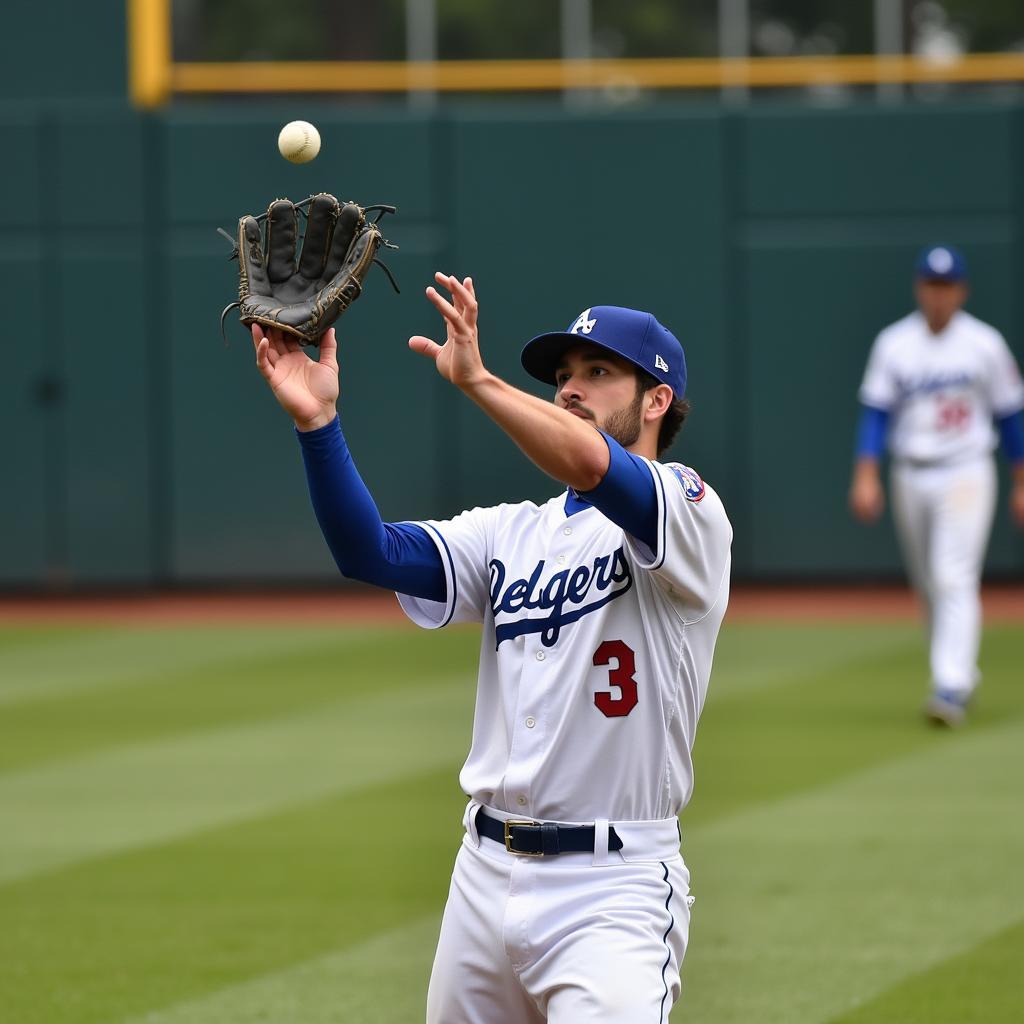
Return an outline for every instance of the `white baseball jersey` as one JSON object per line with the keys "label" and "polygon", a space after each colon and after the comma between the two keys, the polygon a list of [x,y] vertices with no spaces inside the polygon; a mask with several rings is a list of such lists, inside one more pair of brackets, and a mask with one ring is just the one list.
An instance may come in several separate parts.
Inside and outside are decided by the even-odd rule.
{"label": "white baseball jersey", "polygon": [[859,395],[863,404],[890,411],[889,447],[894,457],[939,464],[961,462],[993,451],[998,442],[991,418],[1007,415],[1024,407],[1024,389],[1015,360],[1000,332],[961,309],[939,335],[932,334],[923,315],[918,310],[882,330],[873,346]]}
{"label": "white baseball jersey", "polygon": [[671,818],[688,802],[693,784],[691,748],[708,685],[716,640],[728,598],[732,530],[718,495],[686,466],[648,462],[658,498],[657,549],[652,551],[591,506],[567,515],[565,493],[540,506],[530,502],[469,510],[448,521],[421,523],[436,543],[446,570],[447,600],[443,603],[399,595],[404,610],[416,624],[432,629],[453,622],[483,622],[472,747],[459,779],[464,790],[473,800],[519,816],[552,821],[633,821]]}

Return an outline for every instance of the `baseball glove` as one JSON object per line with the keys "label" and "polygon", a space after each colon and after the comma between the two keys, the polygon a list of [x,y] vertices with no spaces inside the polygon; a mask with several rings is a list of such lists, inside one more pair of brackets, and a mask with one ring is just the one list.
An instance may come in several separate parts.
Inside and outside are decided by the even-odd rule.
{"label": "baseball glove", "polygon": [[[303,346],[318,344],[320,337],[359,295],[372,262],[383,268],[397,291],[397,286],[388,268],[375,257],[380,247],[398,248],[384,239],[377,225],[384,213],[395,213],[395,207],[378,205],[363,208],[352,202],[340,203],[333,195],[321,193],[295,204],[285,198],[273,201],[264,215],[240,217],[236,239],[222,229],[217,229],[234,245],[231,257],[239,260],[239,300],[228,305],[220,316],[223,335],[225,317],[231,309],[238,308],[241,322],[247,326],[258,323],[265,327],[276,327],[292,336]],[[305,229],[300,238],[300,213],[305,217]],[[366,216],[369,211],[380,211],[372,222]]]}

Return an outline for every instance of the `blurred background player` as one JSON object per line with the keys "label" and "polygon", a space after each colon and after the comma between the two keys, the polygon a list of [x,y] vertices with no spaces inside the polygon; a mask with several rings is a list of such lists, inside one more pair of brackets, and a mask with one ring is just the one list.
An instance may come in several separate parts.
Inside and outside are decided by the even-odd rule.
{"label": "blurred background player", "polygon": [[1024,389],[1015,360],[1000,332],[961,309],[968,295],[966,263],[961,253],[947,245],[925,249],[918,258],[914,285],[917,310],[882,330],[873,345],[859,394],[863,406],[850,497],[851,510],[861,522],[875,523],[884,509],[884,495],[879,468],[886,443],[891,456],[891,491],[894,518],[910,579],[923,600],[927,614],[932,693],[924,708],[927,717],[938,724],[957,725],[963,721],[967,704],[980,679],[978,660],[981,624],[980,578],[998,491],[994,452],[998,442],[996,427],[1012,469],[1011,513],[1018,526],[1024,527]]}

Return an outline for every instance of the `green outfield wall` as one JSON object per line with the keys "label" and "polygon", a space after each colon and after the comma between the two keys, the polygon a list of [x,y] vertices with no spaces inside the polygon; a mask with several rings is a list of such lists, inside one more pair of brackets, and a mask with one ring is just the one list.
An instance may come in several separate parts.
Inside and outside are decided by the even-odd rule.
{"label": "green outfield wall", "polygon": [[[44,95],[0,104],[0,127],[10,156],[0,164],[0,271],[7,290],[3,368],[0,586],[23,587],[322,581],[335,575],[307,503],[297,442],[254,369],[250,343],[236,322],[223,344],[217,318],[237,288],[226,242],[214,230],[282,195],[297,199],[319,190],[400,207],[386,231],[402,248],[387,258],[403,289],[399,297],[377,273],[342,323],[342,417],[357,461],[386,518],[443,517],[473,505],[547,496],[553,488],[489,422],[405,347],[408,335],[441,330],[422,293],[435,268],[473,276],[480,294],[482,343],[493,370],[540,394],[519,368],[518,349],[534,333],[567,325],[588,305],[606,303],[647,307],[679,334],[688,354],[693,414],[673,452],[720,489],[734,522],[736,575],[760,578],[883,575],[899,568],[890,522],[872,530],[853,524],[845,509],[858,384],[876,330],[910,309],[910,268],[918,247],[939,239],[962,246],[974,273],[970,310],[999,327],[1024,362],[1024,103],[971,101],[817,107],[791,102],[735,108],[669,101],[612,112],[569,110],[557,103],[462,102],[422,114],[398,105],[296,100],[194,103],[143,116],[118,99],[120,68],[82,97]],[[325,144],[318,160],[297,168],[279,158],[274,140],[282,122],[300,116],[318,123]],[[988,567],[1004,577],[1024,570],[1024,539],[1009,527],[1002,500]]]}

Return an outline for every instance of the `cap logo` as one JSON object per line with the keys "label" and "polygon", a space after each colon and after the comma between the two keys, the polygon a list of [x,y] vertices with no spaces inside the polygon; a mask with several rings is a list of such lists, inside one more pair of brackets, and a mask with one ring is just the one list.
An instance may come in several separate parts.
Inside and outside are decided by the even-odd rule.
{"label": "cap logo", "polygon": [[928,254],[927,261],[928,265],[932,272],[939,274],[946,274],[952,270],[954,261],[951,253],[946,248],[935,248]]}
{"label": "cap logo", "polygon": [[590,319],[591,308],[587,308],[579,316],[570,329],[569,333],[574,334],[590,334],[597,322],[597,317]]}
{"label": "cap logo", "polygon": [[655,361],[655,368],[664,372],[669,372],[669,366],[660,354],[656,354]]}

